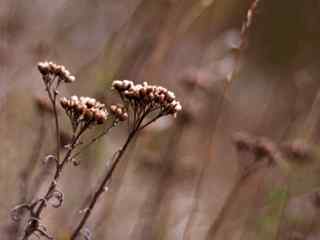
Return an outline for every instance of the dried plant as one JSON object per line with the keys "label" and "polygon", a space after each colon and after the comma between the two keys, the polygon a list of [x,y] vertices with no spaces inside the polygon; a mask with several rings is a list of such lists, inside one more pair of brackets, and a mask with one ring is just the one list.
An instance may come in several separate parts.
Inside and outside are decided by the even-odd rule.
{"label": "dried plant", "polygon": [[181,103],[175,100],[175,94],[163,87],[151,85],[145,82],[142,85],[138,84],[135,85],[132,81],[126,80],[121,81],[117,80],[113,82],[112,87],[119,95],[122,101],[122,104],[115,105],[111,105],[110,109],[110,113],[114,115],[114,117],[120,121],[128,120],[128,136],[123,146],[115,154],[112,160],[111,167],[106,170],[102,181],[94,193],[92,198],[88,206],[85,210],[84,214],[78,225],[72,234],[71,239],[74,240],[81,234],[88,238],[88,231],[84,232],[83,228],[102,194],[108,189],[108,185],[118,164],[130,143],[140,131],[163,116],[171,115],[176,116],[176,114],[182,110]]}
{"label": "dried plant", "polygon": [[242,49],[244,48],[246,44],[247,36],[249,30],[252,24],[254,18],[257,12],[257,8],[260,1],[261,0],[254,0],[251,4],[246,14],[246,18],[242,25],[241,32],[241,38],[240,49]]}
{"label": "dried plant", "polygon": [[[217,5],[215,0],[191,1],[134,1],[124,6],[99,0],[93,4],[87,3],[75,8],[71,5],[60,7],[34,6],[32,11],[38,8],[43,16],[47,17],[40,27],[34,28],[33,15],[26,12],[28,6],[5,0],[2,14],[3,48],[1,61],[8,80],[22,76],[26,79],[24,71],[15,71],[32,59],[41,55],[68,55],[77,60],[74,65],[87,67],[97,60],[108,66],[106,71],[97,71],[102,78],[111,79],[115,76],[153,76],[160,79],[172,79],[183,67],[202,65],[208,72],[207,81],[202,81],[205,71],[195,71],[192,78],[182,81],[188,91],[186,98],[190,106],[184,103],[184,110],[177,120],[175,128],[164,134],[172,138],[163,156],[147,159],[141,163],[123,167],[121,182],[131,182],[128,186],[107,205],[107,209],[116,209],[105,222],[113,224],[115,219],[121,222],[125,212],[125,227],[105,232],[100,238],[126,235],[119,231],[133,226],[139,217],[138,235],[129,231],[125,234],[131,238],[174,238],[173,235],[186,239],[208,237],[206,239],[219,238],[217,232],[239,239],[272,239],[281,239],[280,230],[283,221],[287,221],[284,211],[287,199],[269,209],[268,197],[277,197],[295,198],[294,193],[302,191],[305,184],[318,184],[318,150],[316,144],[319,127],[319,93],[315,98],[309,115],[305,116],[318,85],[316,79],[318,72],[316,61],[312,58],[319,34],[316,30],[317,17],[315,13],[319,6],[318,1],[268,2],[260,19],[265,25],[262,30],[255,26],[256,17],[263,3],[259,0],[251,0],[239,3],[227,1]],[[61,179],[68,167],[80,165],[79,155],[120,124],[128,130],[123,143],[99,175],[96,186],[83,201],[85,207],[71,232],[62,232],[56,239],[91,239],[93,235],[87,227],[108,187],[113,185],[113,180],[129,148],[145,128],[164,116],[170,115],[174,116],[181,111],[181,106],[172,92],[162,87],[146,84],[136,84],[129,80],[113,81],[113,89],[120,97],[121,101],[108,105],[89,97],[63,96],[60,92],[62,85],[74,82],[75,78],[64,66],[49,62],[43,62],[38,65],[48,98],[36,98],[37,119],[29,124],[39,124],[39,133],[35,133],[34,143],[23,145],[32,149],[26,165],[19,169],[17,193],[8,195],[4,200],[16,195],[18,204],[11,213],[16,225],[10,228],[10,239],[17,239],[21,229],[23,239],[55,239],[43,223],[50,207],[59,208],[69,196],[67,191],[62,192]],[[235,44],[225,37],[229,51],[226,59],[220,60],[222,52],[215,43],[220,33],[237,24],[239,11],[245,4],[246,10],[242,12],[243,21],[239,23],[239,41]],[[42,169],[36,177],[38,160],[42,158],[43,147],[48,137],[48,117],[54,122],[54,143],[48,146],[51,154],[44,157]],[[293,226],[284,239],[316,239],[320,230],[307,229],[303,234]],[[69,40],[81,38],[84,29],[94,37],[82,39],[79,47],[96,51],[82,60],[79,48],[68,49]],[[258,30],[251,53],[245,56],[244,82],[235,84],[253,28]],[[275,140],[244,133],[233,135],[233,146],[228,140],[228,133],[243,128],[272,136]],[[190,151],[197,152],[197,147],[201,149],[201,156],[196,156],[197,163],[182,147],[197,137],[201,140],[199,146],[193,146]],[[4,162],[3,174],[5,184],[17,184],[9,178],[16,165]],[[240,200],[251,200],[250,213],[239,218],[229,215],[245,211]],[[4,123],[3,144],[11,140],[7,136],[20,137]],[[130,199],[130,205],[139,205],[140,209],[130,213],[130,220],[123,207],[128,201],[117,201]],[[106,29],[100,15],[120,16]],[[309,196],[316,209],[320,207],[320,194],[318,189]],[[211,184],[217,185],[212,193],[227,192],[225,199],[210,197]],[[251,188],[247,197],[243,191],[252,186],[253,181],[255,187],[263,182],[263,195]],[[23,38],[25,29],[33,29],[40,39],[35,35],[32,40]],[[68,41],[56,41],[59,32],[64,35],[66,26],[68,31]],[[211,103],[192,98],[191,92],[196,92],[197,97],[210,96]],[[2,153],[24,154],[15,151],[17,147],[9,142],[9,150]],[[272,233],[266,236],[253,237],[261,228]],[[62,130],[60,124],[63,117],[67,117],[68,130]],[[138,169],[142,176],[134,177],[126,169]],[[14,57],[21,55],[16,69],[10,66]],[[273,187],[281,184],[279,196],[273,196]],[[212,79],[218,79],[227,72],[224,81],[213,83]],[[194,109],[199,110],[200,103],[206,106],[204,111],[195,113]],[[101,48],[108,39],[105,54],[101,54]],[[295,85],[291,83],[297,73],[299,80]],[[152,140],[150,154],[158,142]],[[133,193],[136,188],[142,189],[138,196]],[[141,181],[151,180],[141,188]],[[80,16],[93,17],[89,22]],[[288,126],[281,126],[283,121],[289,121]],[[282,143],[284,138],[296,140]],[[0,95],[9,95],[5,88]],[[84,28],[79,25],[74,21],[85,23]],[[105,218],[105,214],[97,212],[100,218]],[[94,34],[95,29],[103,29],[98,34]],[[17,41],[25,47],[15,47]],[[251,193],[256,198],[258,205],[251,198]],[[288,3],[292,4],[290,10],[286,12]],[[231,151],[232,146],[236,147],[236,152]],[[230,189],[221,189],[231,184]],[[253,226],[260,229],[245,229]],[[298,129],[304,121],[304,128]],[[234,173],[233,165],[238,165]],[[224,169],[228,174],[220,174]],[[317,220],[311,225],[319,225]],[[55,19],[61,22],[55,25]],[[156,170],[156,175],[149,173]],[[207,222],[212,217],[213,222]]]}
{"label": "dried plant", "polygon": [[[158,119],[164,116],[171,115],[176,116],[176,114],[182,110],[180,103],[175,100],[175,94],[164,87],[149,85],[145,82],[141,85],[127,80],[113,82],[112,87],[119,94],[122,104],[114,104],[109,107],[110,115],[106,106],[93,98],[73,96],[69,97],[60,97],[60,104],[70,122],[72,137],[67,143],[63,140],[66,151],[61,158],[60,151],[62,139],[58,111],[57,98],[60,94],[58,90],[59,86],[63,83],[70,83],[75,81],[75,77],[63,66],[50,62],[40,62],[38,66],[48,96],[49,102],[43,99],[37,101],[37,107],[41,113],[51,112],[55,122],[56,153],[45,157],[44,163],[53,163],[55,167],[54,174],[46,192],[42,197],[30,202],[24,202],[16,206],[11,212],[13,220],[21,222],[23,214],[27,212],[28,216],[22,238],[24,240],[28,240],[31,236],[44,237],[47,239],[54,239],[43,224],[41,219],[43,211],[49,206],[54,208],[58,208],[63,204],[64,194],[58,187],[59,181],[68,162],[76,166],[80,163],[77,160],[78,155],[85,149],[107,134],[111,128],[115,127],[120,122],[128,121],[128,134],[127,139],[121,149],[116,152],[110,168],[106,172],[103,180],[95,192],[84,215],[79,224],[73,233],[70,239],[75,239],[80,233],[88,238],[88,231],[82,229],[89,217],[99,198],[106,188],[118,163],[122,157],[132,139],[143,129]],[[82,137],[86,131],[98,125],[103,125],[103,131],[87,141],[82,141]],[[110,121],[112,124],[105,124]]]}
{"label": "dried plant", "polygon": [[[55,155],[47,155],[44,161],[45,163],[52,162],[55,164],[55,170],[53,178],[44,196],[32,202],[19,204],[12,211],[12,218],[17,221],[21,218],[21,215],[26,209],[29,215],[22,239],[26,240],[33,235],[46,237],[48,239],[54,239],[48,232],[46,227],[41,222],[41,217],[42,213],[49,205],[55,208],[59,208],[63,202],[64,194],[58,189],[58,182],[67,163],[71,162],[76,163],[75,159],[76,155],[72,155],[81,143],[80,140],[85,131],[97,125],[105,123],[108,116],[106,107],[101,103],[92,98],[73,96],[69,98],[63,97],[60,99],[60,103],[66,114],[69,118],[72,128],[72,135],[71,140],[68,144],[64,146],[67,150],[61,160],[60,156],[61,138],[57,105],[57,98],[59,95],[58,87],[63,83],[70,83],[75,81],[75,77],[63,66],[50,62],[40,62],[38,66],[50,103],[50,105],[42,100],[38,104],[39,110],[53,112],[53,116],[55,120],[56,140],[56,151]],[[105,135],[111,127],[115,126],[116,120],[113,120],[113,124],[105,129],[102,134],[98,135],[95,140]],[[89,143],[93,143],[92,139]]]}

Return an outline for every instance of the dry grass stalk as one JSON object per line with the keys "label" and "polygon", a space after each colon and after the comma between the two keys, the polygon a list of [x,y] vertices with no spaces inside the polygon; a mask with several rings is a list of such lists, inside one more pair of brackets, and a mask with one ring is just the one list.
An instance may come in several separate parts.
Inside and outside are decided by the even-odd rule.
{"label": "dry grass stalk", "polygon": [[[232,81],[239,70],[240,60],[241,53],[245,47],[245,44],[248,34],[250,28],[257,10],[258,4],[261,0],[254,0],[247,12],[246,17],[243,23],[241,30],[241,41],[238,49],[235,49],[235,64],[232,70],[225,81],[223,89],[223,93],[218,104],[219,108],[219,112],[217,116],[216,121],[214,121],[214,126],[212,135],[212,139],[215,134],[218,124],[221,118],[222,112],[224,108],[225,104],[225,100],[227,95],[228,89],[230,88]],[[183,239],[188,239],[187,233],[192,225],[193,219],[198,207],[197,199],[193,207],[189,216],[183,236]],[[195,196],[199,195],[198,191],[200,191],[200,185],[204,176],[205,171],[208,163],[204,163],[201,171],[199,179],[197,183]],[[213,149],[212,145],[209,149]]]}

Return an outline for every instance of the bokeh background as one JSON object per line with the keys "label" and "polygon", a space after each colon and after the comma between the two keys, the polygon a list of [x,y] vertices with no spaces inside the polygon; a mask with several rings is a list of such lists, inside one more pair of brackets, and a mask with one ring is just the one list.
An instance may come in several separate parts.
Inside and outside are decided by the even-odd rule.
{"label": "bokeh background", "polygon": [[[252,239],[320,239],[320,198],[317,194],[320,183],[319,153],[298,159],[285,158],[290,168],[289,172],[276,164],[259,168],[244,179],[239,180],[241,163],[256,153],[239,152],[233,142],[233,135],[240,131],[258,137],[264,137],[276,146],[299,141],[303,150],[309,147],[316,153],[319,140],[320,100],[319,95],[320,1],[281,0],[260,1],[244,38],[240,32],[253,0],[78,0],[34,1],[0,0],[0,197],[0,240],[18,239],[23,223],[17,224],[10,219],[10,210],[17,204],[34,199],[46,189],[52,174],[52,166],[43,164],[41,160],[54,151],[54,137],[52,115],[39,107],[38,100],[46,95],[36,66],[38,61],[49,60],[66,65],[78,80],[60,91],[66,96],[74,94],[96,97],[109,105],[114,99],[109,90],[113,79],[125,79],[162,85],[173,90],[181,101],[184,111],[176,119],[166,118],[147,128],[131,147],[115,173],[110,189],[102,198],[87,225],[94,239],[150,240],[171,239],[196,240],[207,239],[245,240]],[[120,127],[82,155],[80,167],[68,167],[59,186],[66,196],[63,207],[46,211],[43,217],[44,223],[57,240],[67,240],[93,190],[101,178],[107,162],[125,139],[125,128]],[[71,129],[65,118],[63,130],[66,140]],[[227,82],[233,72],[232,81]]]}

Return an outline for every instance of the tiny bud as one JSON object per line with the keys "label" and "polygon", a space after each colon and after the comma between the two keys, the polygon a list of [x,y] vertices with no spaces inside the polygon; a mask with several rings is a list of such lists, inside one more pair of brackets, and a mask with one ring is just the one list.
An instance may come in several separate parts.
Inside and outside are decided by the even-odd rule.
{"label": "tiny bud", "polygon": [[87,106],[90,108],[94,106],[96,104],[96,100],[92,98],[90,98],[87,102]]}
{"label": "tiny bud", "polygon": [[112,89],[117,89],[115,90],[121,91],[122,89],[121,90],[122,84],[122,82],[118,80],[117,80],[113,82],[112,85]]}
{"label": "tiny bud", "polygon": [[38,68],[39,72],[43,75],[47,75],[49,73],[49,69],[48,64],[47,62],[39,62],[38,64]]}
{"label": "tiny bud", "polygon": [[67,98],[64,97],[60,99],[60,103],[63,108],[67,108],[69,104],[67,103],[69,103],[67,99]]}
{"label": "tiny bud", "polygon": [[166,97],[163,93],[161,94],[160,94],[159,98],[161,103],[164,103]]}
{"label": "tiny bud", "polygon": [[96,112],[95,119],[97,123],[98,124],[102,124],[104,122],[104,118],[102,114],[103,113],[98,112],[97,114]]}
{"label": "tiny bud", "polygon": [[74,159],[71,160],[71,161],[74,166],[79,166],[80,164],[80,162],[78,160]]}
{"label": "tiny bud", "polygon": [[148,94],[149,99],[152,101],[155,99],[155,96],[152,92]]}
{"label": "tiny bud", "polygon": [[84,208],[84,209],[79,210],[79,214],[82,214],[88,211],[89,209],[88,208]]}
{"label": "tiny bud", "polygon": [[178,112],[182,110],[182,107],[179,102],[175,107],[176,112]]}
{"label": "tiny bud", "polygon": [[71,148],[71,144],[67,144],[65,146],[64,144],[64,148],[67,150],[70,150]]}
{"label": "tiny bud", "polygon": [[139,91],[140,96],[144,98],[147,94],[145,86],[143,89],[142,87]]}
{"label": "tiny bud", "polygon": [[128,114],[126,112],[122,114],[119,119],[120,121],[124,121],[128,119]]}
{"label": "tiny bud", "polygon": [[80,103],[75,106],[76,108],[75,109],[77,113],[77,114],[81,115],[84,111],[85,107],[82,103]]}
{"label": "tiny bud", "polygon": [[84,120],[87,121],[91,121],[93,118],[93,112],[89,110],[86,109],[84,112],[83,117],[84,115]]}
{"label": "tiny bud", "polygon": [[77,96],[73,95],[73,97],[72,95],[70,99],[73,101],[78,101],[79,100]]}
{"label": "tiny bud", "polygon": [[75,76],[68,76],[68,78],[66,78],[66,82],[69,82],[70,83],[75,81],[76,80]]}
{"label": "tiny bud", "polygon": [[114,112],[116,111],[117,107],[116,105],[111,105],[110,108],[111,111]]}
{"label": "tiny bud", "polygon": [[51,161],[53,160],[56,161],[57,160],[55,156],[53,155],[47,155],[43,161],[44,164],[46,164]]}
{"label": "tiny bud", "polygon": [[123,113],[123,111],[119,106],[116,110],[116,114],[118,115],[122,115]]}
{"label": "tiny bud", "polygon": [[169,103],[173,101],[175,98],[175,96],[173,92],[169,91],[168,91],[166,95],[166,99]]}

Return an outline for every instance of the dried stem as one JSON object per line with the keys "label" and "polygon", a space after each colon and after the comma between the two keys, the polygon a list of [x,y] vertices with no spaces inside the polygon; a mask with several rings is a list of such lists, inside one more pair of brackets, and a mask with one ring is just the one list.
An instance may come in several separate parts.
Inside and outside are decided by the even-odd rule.
{"label": "dried stem", "polygon": [[71,240],[75,240],[76,238],[80,233],[83,227],[86,223],[91,214],[93,209],[97,203],[100,197],[105,191],[106,184],[109,182],[112,177],[113,174],[115,169],[130,143],[139,129],[138,130],[139,124],[135,129],[131,131],[127,138],[127,139],[122,148],[118,151],[115,159],[112,163],[111,167],[107,172],[103,180],[94,194],[89,204],[88,208],[86,208],[84,215],[80,222],[74,231],[71,236]]}
{"label": "dried stem", "polygon": [[[223,110],[226,103],[225,99],[228,91],[229,90],[235,76],[238,72],[240,67],[240,61],[241,53],[244,49],[246,44],[245,44],[250,26],[252,25],[253,18],[256,12],[258,4],[260,0],[253,0],[253,1],[249,8],[247,12],[246,18],[243,23],[241,30],[241,41],[239,47],[235,53],[235,64],[231,72],[227,77],[223,87],[223,93],[219,101],[218,106],[218,111],[216,119],[215,119],[211,138],[211,142],[216,132],[218,124],[222,120],[221,114]],[[198,208],[198,200],[194,200],[196,201],[194,205],[191,210],[191,212],[188,218],[186,226],[182,237],[184,240],[189,238],[188,233],[189,229],[193,222],[196,212]],[[200,172],[199,177],[196,184],[196,189],[194,194],[196,197],[199,193],[201,183],[208,165],[209,161],[206,161],[201,168]],[[214,149],[211,145],[209,149]]]}
{"label": "dried stem", "polygon": [[[66,114],[71,122],[73,133],[71,143],[65,146],[67,150],[62,160],[60,160],[60,130],[56,102],[58,94],[57,90],[61,81],[66,83],[73,82],[75,79],[64,66],[55,64],[51,62],[42,62],[38,64],[38,68],[42,76],[51,105],[55,121],[57,148],[56,156],[51,155],[47,156],[46,160],[54,161],[56,169],[52,180],[44,197],[30,203],[24,203],[15,207],[12,212],[12,217],[16,220],[18,219],[19,211],[28,210],[30,216],[27,221],[27,225],[23,234],[23,240],[28,240],[30,236],[42,236],[48,239],[53,239],[48,233],[46,227],[41,224],[41,215],[43,211],[49,203],[52,207],[57,208],[61,206],[63,202],[63,193],[57,188],[57,184],[67,163],[71,161],[85,149],[107,134],[112,127],[116,126],[119,121],[124,121],[128,119],[127,109],[131,108],[134,118],[126,141],[112,162],[111,168],[107,170],[105,177],[94,194],[88,208],[78,226],[72,235],[71,239],[75,239],[82,229],[101,195],[105,190],[106,185],[112,177],[115,169],[130,143],[138,132],[159,118],[165,115],[175,115],[182,110],[180,102],[176,101],[174,93],[162,87],[158,86],[148,85],[146,82],[142,85],[135,85],[130,81],[115,81],[113,85],[118,91],[124,102],[127,106],[114,105],[110,107],[111,114],[115,117],[112,124],[101,133],[92,139],[81,149],[77,153],[73,154],[83,133],[92,126],[102,124],[107,120],[108,112],[105,105],[89,97],[84,97],[72,96],[69,98],[64,97],[60,99],[60,103]],[[153,118],[143,125],[145,118],[150,114],[159,110],[160,113],[156,114]],[[54,200],[58,202],[51,202]]]}
{"label": "dried stem", "polygon": [[93,138],[87,143],[77,152],[73,154],[70,158],[70,159],[74,159],[86,149],[89,147],[108,133],[111,129],[112,128],[116,126],[118,122],[116,119],[115,119],[112,124],[112,125],[107,128],[95,137]]}
{"label": "dried stem", "polygon": [[[45,209],[47,205],[47,201],[52,197],[52,195],[56,190],[57,181],[58,181],[64,168],[70,157],[79,139],[85,130],[88,128],[89,124],[87,124],[82,127],[78,133],[74,133],[72,138],[72,142],[65,155],[64,159],[60,162],[56,159],[55,158],[56,164],[56,169],[53,180],[52,180],[48,189],[44,197],[39,200],[32,205],[34,205],[31,209],[31,213],[30,211],[31,216],[28,222],[28,224],[25,230],[23,240],[27,240],[33,234],[37,231],[39,231],[39,227],[40,223],[39,222],[41,213]],[[35,208],[37,209],[32,209]]]}
{"label": "dried stem", "polygon": [[59,85],[58,82],[56,86],[56,87],[53,92],[53,94],[50,90],[50,85],[47,84],[46,86],[46,90],[50,101],[52,105],[54,117],[55,126],[56,138],[56,157],[59,162],[60,160],[60,132],[59,121],[58,117],[56,101],[58,93],[57,89]]}

